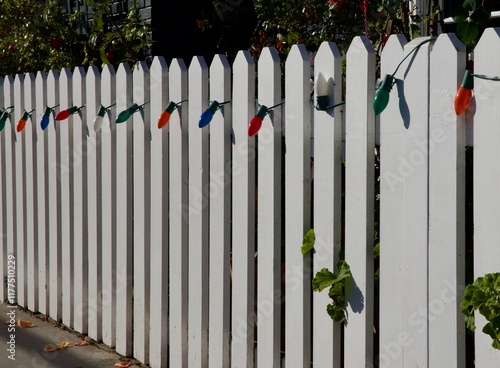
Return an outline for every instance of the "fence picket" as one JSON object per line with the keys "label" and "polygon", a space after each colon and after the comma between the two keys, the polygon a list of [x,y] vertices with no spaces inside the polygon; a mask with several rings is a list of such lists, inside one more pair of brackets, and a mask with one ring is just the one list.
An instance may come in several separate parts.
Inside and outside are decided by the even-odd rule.
{"label": "fence picket", "polygon": [[[61,254],[62,304],[62,321],[66,326],[74,327],[74,315],[73,306],[74,292],[73,288],[74,274],[74,263],[73,256],[74,252],[71,234],[72,227],[70,214],[71,208],[70,176],[72,172],[70,153],[73,147],[70,141],[70,127],[71,123],[67,120],[55,121],[57,142],[57,161],[54,169],[57,170],[58,208],[58,229],[59,235],[58,240],[60,244]],[[56,110],[57,113],[73,106],[72,75],[70,69],[63,69],[59,78],[60,88],[60,105]]]}
{"label": "fence picket", "polygon": [[[14,196],[13,181],[14,175],[13,146],[14,142],[12,138],[12,127],[8,118],[6,124],[2,132],[2,164],[3,176],[2,180],[3,192],[3,218],[3,235],[5,238],[6,256],[16,256],[15,240],[14,235],[14,209],[15,203]],[[3,109],[12,106],[13,84],[13,76],[6,76],[3,80],[2,92],[3,96]],[[10,303],[17,302],[15,295],[12,295],[12,282],[8,282],[6,286],[11,285],[11,296],[9,296],[9,289],[7,288],[6,300]],[[5,263],[7,266],[7,272],[9,263]],[[8,273],[6,275],[13,275]]]}
{"label": "fence picket", "polygon": [[38,274],[36,277],[38,281],[38,309],[41,314],[49,314],[48,291],[49,284],[48,273],[49,249],[47,241],[48,233],[46,229],[49,225],[46,214],[47,213],[46,190],[45,186],[47,175],[45,164],[45,137],[44,132],[41,128],[40,122],[47,105],[47,76],[45,72],[38,72],[35,81],[35,93],[36,99],[32,106],[36,109],[33,113],[31,119],[34,136],[34,149],[36,173],[35,194],[36,201],[35,205],[36,211],[35,215],[37,232],[35,233],[37,250]]}
{"label": "fence picket", "polygon": [[189,139],[189,210],[189,295],[188,318],[189,324],[188,328],[189,336],[188,340],[189,348],[188,366],[195,368],[206,367],[208,363],[208,268],[209,257],[208,242],[209,197],[207,191],[209,187],[209,129],[199,129],[198,124],[199,117],[206,107],[208,102],[208,67],[203,57],[194,57],[191,62],[189,70],[189,109],[188,113],[189,119],[188,129]]}
{"label": "fence picket", "polygon": [[[404,229],[401,216],[395,217],[391,214],[403,212],[403,205],[402,190],[395,190],[395,184],[403,185],[399,182],[394,182],[395,178],[399,179],[397,157],[403,151],[402,140],[398,138],[404,133],[404,127],[400,122],[400,117],[397,94],[399,89],[395,86],[392,91],[388,106],[380,116],[380,149],[384,159],[380,163],[380,240],[381,244],[380,257],[380,310],[379,314],[380,328],[380,349],[378,359],[381,366],[389,368],[403,368],[403,358],[400,345],[395,345],[405,336],[401,335],[404,330],[403,298],[399,297],[404,291],[405,286],[403,282],[401,264],[393,260],[403,260],[403,250],[401,246]],[[403,36],[390,36],[384,48],[381,58],[381,76],[393,73],[398,63],[403,57],[403,46],[406,42]],[[390,351],[384,347],[395,346],[400,350],[398,354],[389,355]],[[399,80],[402,75],[400,71],[395,77]]]}
{"label": "fence picket", "polygon": [[97,136],[94,130],[93,121],[99,110],[101,102],[101,78],[99,70],[96,66],[91,66],[87,71],[85,96],[86,104],[85,110],[87,118],[82,121],[84,131],[83,150],[86,161],[86,170],[85,177],[83,178],[86,189],[86,199],[84,211],[84,235],[88,249],[88,308],[86,312],[88,316],[88,335],[92,338],[98,341],[102,340],[102,277],[103,273],[102,268],[102,244],[99,238],[98,231],[99,227],[102,222],[102,214],[98,207],[98,188],[99,184],[98,179],[100,176],[97,169],[99,164],[98,150],[97,145]]}
{"label": "fence picket", "polygon": [[[112,129],[116,138],[114,155],[115,177],[113,185],[114,191],[114,198],[113,211],[115,218],[116,228],[113,233],[116,246],[116,351],[123,355],[131,355],[133,340],[132,330],[133,306],[132,296],[133,288],[133,256],[134,252],[133,245],[133,157],[132,153],[133,133],[132,119],[128,119]],[[116,110],[118,114],[130,108],[133,103],[132,72],[128,64],[122,63],[117,70],[116,79]],[[116,124],[114,119],[110,124]]]}
{"label": "fence picket", "polygon": [[438,367],[447,365],[459,368],[465,367],[465,334],[463,318],[460,312],[460,307],[465,279],[465,184],[465,151],[466,129],[464,116],[457,117],[453,110],[453,97],[462,80],[466,59],[465,48],[454,35],[441,35],[437,40],[431,53],[430,90],[429,158],[429,302],[429,365]]}
{"label": "fence picket", "polygon": [[[57,164],[58,140],[54,118],[55,114],[51,111],[49,117],[49,126],[44,130],[45,140],[45,155],[46,159],[45,170],[46,175],[45,180],[47,210],[46,211],[46,220],[48,223],[48,232],[47,242],[49,249],[49,278],[50,282],[49,295],[49,307],[50,317],[59,321],[62,315],[62,297],[61,246],[59,228],[58,189]],[[50,91],[47,96],[47,107],[55,109],[59,102],[59,73],[55,71],[50,71],[47,80],[47,91]]]}
{"label": "fence picket", "polygon": [[[282,245],[282,236],[281,232],[282,220],[282,137],[281,133],[282,123],[282,106],[278,106],[265,117],[257,137],[257,149],[258,161],[257,176],[258,180],[257,189],[257,283],[257,367],[276,367],[280,365],[281,337],[282,271],[281,267]],[[271,107],[281,102],[281,75],[279,54],[275,48],[264,48],[259,58],[258,65],[259,76],[258,97],[259,104]]]}
{"label": "fence picket", "polygon": [[[24,157],[24,186],[25,208],[25,216],[23,221],[25,228],[26,252],[26,295],[27,297],[26,304],[29,309],[33,311],[38,311],[38,249],[36,246],[36,238],[38,223],[34,207],[36,198],[34,189],[37,178],[37,174],[35,162],[36,158],[34,150],[34,131],[33,120],[31,117],[27,119],[25,127],[22,134]],[[25,75],[24,84],[24,110],[18,112],[19,119],[23,116],[24,111],[29,112],[34,108],[35,102],[35,74],[29,73]]]}
{"label": "fence picket", "polygon": [[373,362],[373,350],[374,262],[373,253],[375,233],[374,229],[375,141],[375,117],[372,104],[374,96],[375,51],[366,37],[355,37],[347,53],[347,70],[346,77],[351,82],[346,85],[346,129],[345,228],[345,258],[350,266],[352,276],[347,284],[348,321],[345,327],[345,366],[360,367],[369,367],[368,362]]}
{"label": "fence picket", "polygon": [[150,281],[150,236],[147,225],[150,223],[149,206],[151,199],[149,188],[150,166],[150,92],[149,88],[150,82],[150,75],[147,62],[136,62],[133,74],[133,83],[134,89],[133,102],[139,105],[144,105],[138,113],[134,114],[132,119],[133,127],[133,209],[133,232],[134,236],[133,253],[133,283],[134,287],[133,322],[134,356],[144,363],[149,363],[149,323]]}
{"label": "fence picket", "polygon": [[[342,107],[334,109],[329,109],[325,111],[314,110],[314,182],[314,217],[315,249],[313,260],[313,270],[314,274],[324,268],[333,270],[338,259],[341,242],[341,235],[342,157]],[[326,312],[326,307],[331,301],[327,292],[313,294],[313,339],[314,343],[313,360],[315,366],[330,367],[340,367],[341,361],[341,325],[333,322]],[[329,86],[329,102],[327,106],[341,102],[342,96],[342,57],[334,43],[323,42],[320,47],[314,59],[314,67],[315,81],[320,71],[325,78]]]}
{"label": "fence picket", "polygon": [[114,209],[116,205],[116,126],[115,122],[116,116],[116,106],[110,106],[116,102],[116,74],[112,65],[104,65],[101,76],[101,105],[109,108],[103,119],[103,125],[97,133],[97,149],[98,163],[97,167],[98,195],[98,211],[101,220],[98,226],[98,242],[102,251],[102,338],[104,343],[114,347],[116,343],[117,291],[117,250],[115,216]]}
{"label": "fence picket", "polygon": [[[76,330],[86,334],[88,333],[88,269],[88,237],[84,230],[87,225],[85,219],[88,207],[87,202],[87,186],[84,182],[84,177],[88,174],[83,170],[86,170],[88,161],[86,148],[87,126],[86,122],[88,110],[86,106],[80,112],[71,116],[68,121],[72,143],[72,150],[70,154],[70,165],[72,172],[70,180],[71,194],[71,202],[72,226],[71,233],[73,248],[74,292],[74,302],[73,306],[74,320],[74,325]],[[86,105],[86,73],[84,67],[77,67],[73,73],[73,98],[72,105],[79,107]]]}
{"label": "fence picket", "polygon": [[286,367],[309,367],[311,360],[311,350],[310,315],[312,258],[310,253],[303,256],[300,249],[304,235],[311,227],[311,151],[310,147],[311,131],[310,76],[310,57],[303,45],[293,45],[285,65],[285,94],[286,98],[285,115],[286,126],[285,139],[286,148],[285,161],[285,207],[286,211],[285,226],[285,246],[286,270],[285,274],[286,316],[285,326],[286,336],[285,341]]}
{"label": "fence picket", "polygon": [[[209,244],[210,248],[209,267],[209,366],[218,367],[229,367],[230,324],[230,218],[231,202],[230,198],[231,190],[231,154],[230,150],[231,140],[231,120],[232,108],[231,103],[226,103],[214,115],[210,127],[210,167],[209,190],[210,205],[209,228]],[[224,55],[215,55],[210,68],[210,101],[226,102],[231,100],[231,77],[229,64]]]}
{"label": "fence picket", "polygon": [[[7,252],[6,218],[6,208],[5,204],[6,202],[5,193],[6,187],[5,178],[6,180],[5,171],[5,159],[6,159],[3,139],[3,135],[0,131],[0,196],[0,212],[1,216],[0,225],[0,274],[8,278],[8,262],[9,260]],[[4,282],[0,290],[0,301],[3,302],[7,301],[8,297],[7,282]],[[0,104],[3,104],[3,78],[0,77]]]}
{"label": "fence picket", "polygon": [[150,187],[151,197],[150,212],[151,222],[150,226],[151,236],[151,270],[150,299],[150,365],[154,368],[159,368],[167,366],[168,342],[168,302],[163,302],[168,300],[168,247],[168,225],[169,221],[168,210],[168,126],[160,130],[156,126],[155,118],[159,117],[168,102],[168,68],[163,57],[155,57],[150,69],[151,113],[151,174]]}
{"label": "fence picket", "polygon": [[[500,89],[497,81],[491,81],[475,78],[474,85],[476,108],[474,119],[474,229],[474,279],[481,277],[487,273],[500,272],[500,249],[498,245],[500,240],[499,214],[500,196],[498,189],[500,182],[500,168],[497,162],[500,155],[500,149],[497,139],[500,133],[498,121],[500,102]],[[500,57],[500,28],[491,28],[484,32],[475,49],[475,73],[491,76],[500,76],[500,69],[498,61]],[[481,331],[486,321],[482,315],[476,312],[475,349],[475,363],[477,368],[500,367],[500,351],[495,349],[491,346],[492,338]]]}
{"label": "fence picket", "polygon": [[14,211],[14,218],[16,257],[16,288],[17,304],[26,308],[27,274],[27,255],[25,217],[25,194],[25,179],[24,172],[25,160],[24,145],[25,141],[22,134],[16,133],[16,123],[22,114],[24,106],[24,76],[19,74],[14,79],[14,86],[13,103],[14,109],[9,119],[11,126],[14,146],[13,155],[13,162],[14,182],[13,187],[15,202]]}
{"label": "fence picket", "polygon": [[[187,189],[188,173],[187,159],[188,145],[188,122],[187,109],[181,109],[173,114],[169,123],[169,202],[170,223],[169,232],[169,244],[175,245],[169,248],[170,286],[169,290],[170,300],[170,334],[169,338],[170,344],[170,364],[174,366],[187,366],[188,350],[188,266],[188,223],[187,215],[188,193]],[[169,74],[169,98],[176,103],[187,99],[187,69],[182,59],[174,59],[170,65]]]}
{"label": "fence picket", "polygon": [[231,264],[232,286],[232,336],[231,355],[232,367],[254,368],[254,297],[255,277],[254,273],[255,263],[255,240],[254,236],[255,226],[255,139],[247,136],[248,123],[255,113],[255,65],[249,52],[239,52],[233,66],[233,132],[234,140],[232,144],[233,161],[232,172],[233,193],[232,208],[232,260]]}

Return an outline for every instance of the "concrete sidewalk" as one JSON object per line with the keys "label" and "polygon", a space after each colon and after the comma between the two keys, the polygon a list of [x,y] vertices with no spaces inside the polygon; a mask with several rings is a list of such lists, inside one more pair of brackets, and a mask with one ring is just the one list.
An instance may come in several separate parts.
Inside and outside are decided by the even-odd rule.
{"label": "concrete sidewalk", "polygon": [[[44,347],[49,344],[56,345],[62,342],[81,342],[83,338],[76,334],[63,329],[43,315],[32,315],[15,306],[11,306],[7,304],[0,304],[0,368],[84,368],[113,367],[119,361],[127,360],[109,348],[89,340],[89,345],[61,349],[50,353],[44,352]],[[36,327],[21,328],[16,325],[15,330],[8,322],[11,318],[34,322]],[[130,367],[136,368],[140,365],[134,365]],[[15,357],[14,361],[8,356]],[[10,347],[14,348],[9,352]]]}

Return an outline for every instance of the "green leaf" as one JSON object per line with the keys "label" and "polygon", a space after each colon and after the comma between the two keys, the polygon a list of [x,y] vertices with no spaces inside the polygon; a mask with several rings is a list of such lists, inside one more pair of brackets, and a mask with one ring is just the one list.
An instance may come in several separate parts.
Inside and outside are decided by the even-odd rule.
{"label": "green leaf", "polygon": [[323,268],[323,269],[317,272],[316,275],[312,281],[312,286],[314,291],[321,291],[328,287],[330,287],[335,281],[335,276],[331,271],[326,268]]}
{"label": "green leaf", "polygon": [[471,11],[475,9],[476,7],[476,0],[465,0],[463,4],[463,6],[466,10]]}
{"label": "green leaf", "polygon": [[452,16],[453,20],[457,23],[460,23],[466,21],[469,16],[469,12],[462,6],[460,6],[453,11]]}
{"label": "green leaf", "polygon": [[306,254],[314,248],[315,236],[314,230],[310,229],[304,236],[303,238],[301,250],[302,254],[304,255]]}
{"label": "green leaf", "polygon": [[333,320],[340,323],[345,321],[345,312],[343,308],[337,308],[331,304],[328,304],[326,308],[328,313],[332,319]]}
{"label": "green leaf", "polygon": [[100,58],[103,64],[110,64],[110,63],[105,54],[106,54],[105,48],[101,48],[100,51]]}
{"label": "green leaf", "polygon": [[373,255],[375,259],[376,259],[380,257],[380,242],[376,244],[373,250]]}
{"label": "green leaf", "polygon": [[475,22],[479,24],[483,24],[487,22],[491,16],[491,12],[482,7],[475,10],[474,10],[470,16],[470,19]]}
{"label": "green leaf", "polygon": [[475,40],[478,36],[479,30],[477,24],[467,22],[457,23],[457,33],[460,39],[466,44],[468,44]]}
{"label": "green leaf", "polygon": [[342,260],[337,263],[337,275],[335,280],[333,281],[336,282],[349,278],[351,275],[350,267],[348,264],[345,260]]}
{"label": "green leaf", "polygon": [[415,39],[421,36],[421,32],[420,27],[416,24],[411,24],[410,27],[411,39]]}

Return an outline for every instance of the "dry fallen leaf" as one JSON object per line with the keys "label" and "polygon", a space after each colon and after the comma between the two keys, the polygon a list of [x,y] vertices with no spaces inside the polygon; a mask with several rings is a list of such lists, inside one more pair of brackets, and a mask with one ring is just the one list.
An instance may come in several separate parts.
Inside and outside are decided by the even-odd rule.
{"label": "dry fallen leaf", "polygon": [[52,352],[56,351],[60,349],[59,347],[51,344],[49,344],[44,347],[44,351],[49,353]]}
{"label": "dry fallen leaf", "polygon": [[124,368],[130,367],[133,364],[130,362],[119,362],[114,365],[115,367]]}
{"label": "dry fallen leaf", "polygon": [[19,319],[17,320],[17,324],[20,328],[33,327],[35,326],[33,322]]}

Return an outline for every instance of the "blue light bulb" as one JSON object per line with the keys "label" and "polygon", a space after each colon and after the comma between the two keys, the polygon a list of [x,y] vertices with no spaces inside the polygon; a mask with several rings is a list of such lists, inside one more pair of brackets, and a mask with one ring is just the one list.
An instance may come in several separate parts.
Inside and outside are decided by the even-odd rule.
{"label": "blue light bulb", "polygon": [[204,127],[210,123],[213,117],[215,112],[220,108],[221,104],[217,101],[213,101],[210,105],[209,108],[202,113],[199,120],[199,128],[203,128]]}
{"label": "blue light bulb", "polygon": [[202,128],[209,124],[211,121],[214,115],[214,113],[210,110],[208,109],[204,111],[200,117],[199,122],[199,127]]}
{"label": "blue light bulb", "polygon": [[40,123],[42,131],[43,130],[44,130],[48,127],[49,123],[49,116],[47,115],[43,115],[43,116]]}

